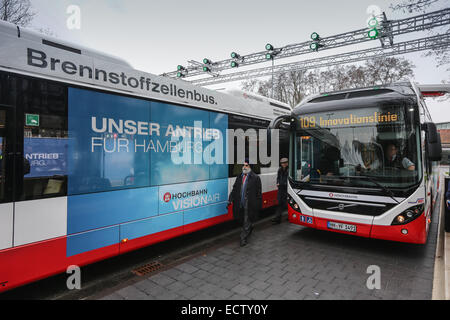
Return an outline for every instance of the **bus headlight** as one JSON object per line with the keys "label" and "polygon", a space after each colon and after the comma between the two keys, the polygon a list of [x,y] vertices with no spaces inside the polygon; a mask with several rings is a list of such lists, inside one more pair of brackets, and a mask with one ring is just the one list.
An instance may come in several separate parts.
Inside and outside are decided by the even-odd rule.
{"label": "bus headlight", "polygon": [[292,207],[295,202],[291,196],[289,194],[287,198],[288,198],[288,202]]}
{"label": "bus headlight", "polygon": [[424,211],[424,205],[419,205],[407,209],[407,210],[396,216],[392,222],[391,225],[403,225],[411,222],[421,215]]}
{"label": "bus headlight", "polygon": [[299,206],[292,197],[288,195],[288,204],[295,210],[299,212],[300,212],[300,208]]}

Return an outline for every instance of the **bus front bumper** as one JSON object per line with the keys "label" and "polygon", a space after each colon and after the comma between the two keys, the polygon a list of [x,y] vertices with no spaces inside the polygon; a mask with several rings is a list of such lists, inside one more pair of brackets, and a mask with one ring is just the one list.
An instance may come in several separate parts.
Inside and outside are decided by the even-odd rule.
{"label": "bus front bumper", "polygon": [[421,244],[426,243],[427,237],[427,225],[431,222],[426,219],[425,213],[423,213],[417,218],[408,224],[402,225],[378,225],[362,224],[351,222],[320,218],[305,215],[288,205],[288,218],[290,223],[317,229],[364,237],[401,242]]}

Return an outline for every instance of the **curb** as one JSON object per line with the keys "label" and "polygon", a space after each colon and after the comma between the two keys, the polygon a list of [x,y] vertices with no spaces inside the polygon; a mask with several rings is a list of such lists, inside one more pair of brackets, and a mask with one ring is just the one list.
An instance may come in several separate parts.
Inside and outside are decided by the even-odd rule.
{"label": "curb", "polygon": [[444,227],[445,212],[445,208],[446,208],[444,191],[445,189],[445,183],[441,185],[444,186],[442,189],[441,213],[442,217],[441,219],[442,225],[442,229],[444,241],[443,242],[444,266],[443,270],[444,276],[444,282],[443,280],[444,288],[444,294],[443,299],[450,300],[450,233],[445,232]]}
{"label": "curb", "polygon": [[445,232],[444,251],[445,260],[444,273],[444,282],[445,290],[443,299],[448,300],[450,300],[450,234],[446,233]]}
{"label": "curb", "polygon": [[[435,261],[433,283],[432,300],[450,300],[450,234],[445,232],[444,226],[445,224],[444,217],[445,219],[445,199],[444,192],[445,188],[441,188],[440,193],[440,207],[438,229],[437,243],[435,257]],[[440,177],[440,187],[445,185],[444,177],[443,173]]]}

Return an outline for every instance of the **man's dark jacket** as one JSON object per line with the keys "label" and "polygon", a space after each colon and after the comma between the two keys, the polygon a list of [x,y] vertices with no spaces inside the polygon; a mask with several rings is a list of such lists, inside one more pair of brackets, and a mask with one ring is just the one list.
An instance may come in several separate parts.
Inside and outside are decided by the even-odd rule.
{"label": "man's dark jacket", "polygon": [[281,204],[287,201],[287,193],[288,173],[288,168],[284,169],[280,167],[277,173],[277,180],[278,188],[277,199],[279,204]]}
{"label": "man's dark jacket", "polygon": [[[248,216],[251,222],[255,222],[262,207],[262,189],[260,177],[251,171],[247,177],[247,190],[246,188],[248,203]],[[242,221],[244,217],[241,214],[240,208],[241,206],[241,194],[242,186],[243,174],[240,174],[236,179],[231,192],[229,200],[233,203],[233,214],[235,219]]]}

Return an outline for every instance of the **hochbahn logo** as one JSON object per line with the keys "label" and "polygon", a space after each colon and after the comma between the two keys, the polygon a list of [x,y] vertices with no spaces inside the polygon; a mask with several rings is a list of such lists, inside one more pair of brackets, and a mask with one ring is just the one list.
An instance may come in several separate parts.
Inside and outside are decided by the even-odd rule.
{"label": "hochbahn logo", "polygon": [[163,194],[162,200],[166,203],[171,203],[175,211],[180,210],[211,204],[220,201],[220,193],[208,194],[208,189],[204,188],[206,189],[201,189],[184,192],[167,192]]}
{"label": "hochbahn logo", "polygon": [[164,194],[163,199],[164,202],[170,202],[173,198],[173,200],[178,199],[184,199],[190,197],[200,196],[203,195],[207,195],[208,192],[207,189],[203,189],[199,190],[196,190],[187,192],[183,192],[173,193],[168,192]]}
{"label": "hochbahn logo", "polygon": [[342,194],[329,193],[329,197],[332,198],[341,198],[354,199],[358,199],[358,197],[356,195]]}
{"label": "hochbahn logo", "polygon": [[163,198],[164,202],[169,202],[171,199],[171,195],[168,191],[167,193],[165,193]]}

